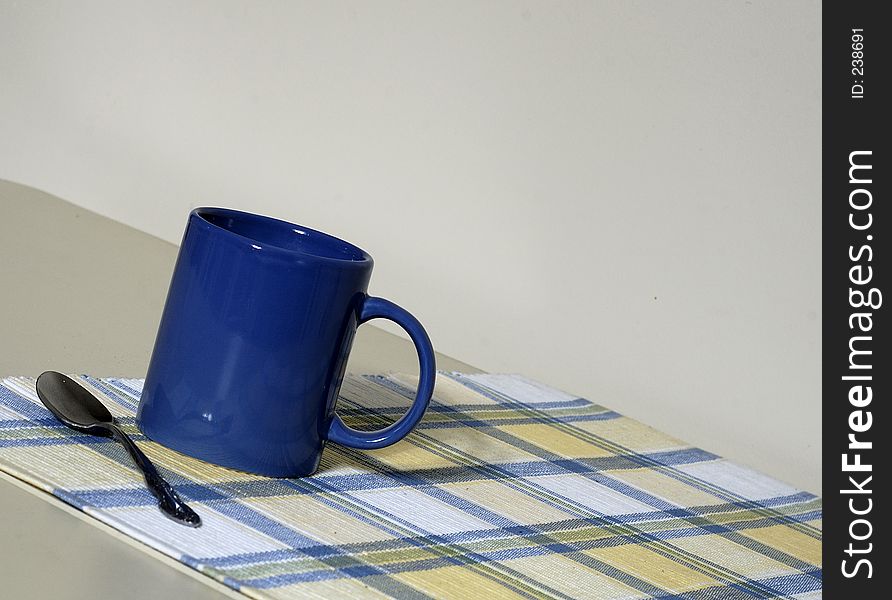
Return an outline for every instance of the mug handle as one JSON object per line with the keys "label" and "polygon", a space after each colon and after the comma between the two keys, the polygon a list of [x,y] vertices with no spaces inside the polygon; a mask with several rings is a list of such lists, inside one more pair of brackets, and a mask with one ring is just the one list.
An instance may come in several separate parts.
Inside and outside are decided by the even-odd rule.
{"label": "mug handle", "polygon": [[419,360],[420,372],[419,383],[413,403],[406,414],[388,427],[373,431],[363,431],[352,429],[344,423],[340,416],[335,413],[329,427],[326,437],[329,441],[352,448],[363,449],[376,449],[386,447],[400,440],[410,432],[422,417],[430,401],[434,387],[436,372],[435,354],[428,335],[418,320],[407,311],[394,303],[382,298],[366,296],[362,305],[358,321],[360,325],[372,319],[381,318],[391,320],[403,328],[409,335],[415,345]]}

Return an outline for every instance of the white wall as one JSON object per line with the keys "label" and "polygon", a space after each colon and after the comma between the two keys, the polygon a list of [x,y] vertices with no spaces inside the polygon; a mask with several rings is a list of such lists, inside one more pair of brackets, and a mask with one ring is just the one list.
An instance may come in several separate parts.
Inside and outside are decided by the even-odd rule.
{"label": "white wall", "polygon": [[190,207],[213,203],[266,213],[337,234],[369,250],[377,261],[371,291],[405,304],[426,324],[438,349],[490,371],[518,371],[597,401],[693,442],[815,492],[821,490],[820,467],[820,31],[820,5],[809,2],[364,2],[16,3],[0,0],[0,177],[32,185],[176,243]]}

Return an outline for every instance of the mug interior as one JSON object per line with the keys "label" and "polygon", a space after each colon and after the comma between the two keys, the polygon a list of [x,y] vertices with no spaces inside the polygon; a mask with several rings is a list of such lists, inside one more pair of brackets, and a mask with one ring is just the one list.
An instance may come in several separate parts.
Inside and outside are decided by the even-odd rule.
{"label": "mug interior", "polygon": [[287,251],[301,253],[329,259],[354,262],[363,262],[371,260],[369,255],[358,247],[331,235],[308,228],[269,217],[227,209],[215,208],[198,208],[193,212],[201,219],[214,226],[249,240],[261,249],[268,246]]}

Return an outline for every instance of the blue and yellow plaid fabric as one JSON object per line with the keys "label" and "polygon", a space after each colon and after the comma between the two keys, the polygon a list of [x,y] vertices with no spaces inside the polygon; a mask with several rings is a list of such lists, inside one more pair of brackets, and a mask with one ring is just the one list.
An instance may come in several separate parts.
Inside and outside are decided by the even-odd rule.
{"label": "blue and yellow plaid fabric", "polygon": [[[6,378],[0,386],[0,467],[154,548],[254,598],[350,597],[449,598],[687,598],[691,599],[818,598],[821,593],[821,499],[681,442],[606,408],[517,376],[441,373],[430,409],[419,427],[400,444],[368,453],[328,445],[318,475],[302,479],[271,479],[217,467],[178,454],[144,438],[133,424],[142,380],[81,376],[78,381],[96,393],[204,521],[201,529],[187,529],[164,518],[119,444],[64,429],[39,402],[31,378]],[[381,427],[402,413],[414,393],[415,378],[403,375],[346,377],[338,409],[354,427]]]}

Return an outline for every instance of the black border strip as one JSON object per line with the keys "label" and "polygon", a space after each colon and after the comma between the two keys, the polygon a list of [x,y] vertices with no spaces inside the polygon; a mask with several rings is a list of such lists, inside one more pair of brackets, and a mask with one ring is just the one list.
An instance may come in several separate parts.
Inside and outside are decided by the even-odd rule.
{"label": "black border strip", "polygon": [[823,179],[823,404],[824,588],[827,598],[881,598],[889,594],[883,587],[889,568],[887,494],[880,491],[890,485],[884,458],[890,454],[889,444],[884,443],[889,421],[888,405],[892,368],[886,348],[890,332],[882,295],[888,290],[892,263],[888,259],[890,153],[886,147],[892,102],[885,79],[892,74],[888,48],[892,24],[880,17],[881,3],[836,1],[823,4]]}

